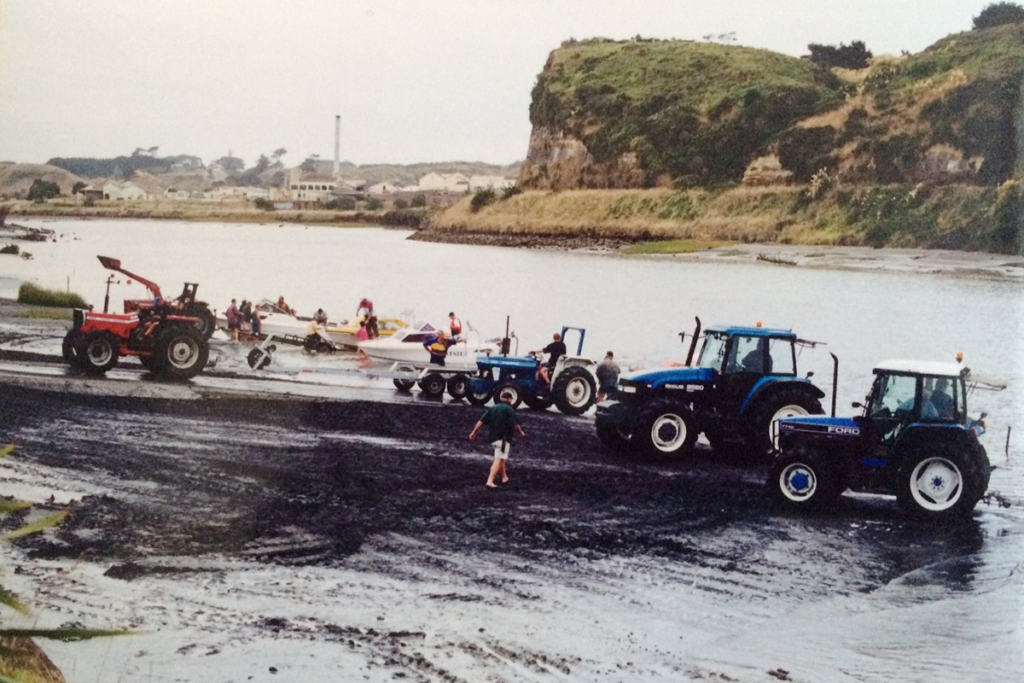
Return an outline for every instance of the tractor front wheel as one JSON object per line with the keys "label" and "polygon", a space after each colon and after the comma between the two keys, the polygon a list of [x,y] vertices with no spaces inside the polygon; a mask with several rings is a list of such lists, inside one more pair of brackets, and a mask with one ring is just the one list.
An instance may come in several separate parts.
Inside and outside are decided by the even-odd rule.
{"label": "tractor front wheel", "polygon": [[491,399],[493,391],[489,382],[477,378],[469,379],[468,390],[466,397],[470,404],[477,406],[483,406]]}
{"label": "tractor front wheel", "polygon": [[584,367],[570,367],[561,372],[556,378],[551,391],[555,405],[562,413],[570,415],[580,415],[586,412],[594,403],[596,394],[596,385],[593,375]]}
{"label": "tractor front wheel", "polygon": [[898,479],[897,500],[900,506],[909,513],[920,518],[938,521],[965,517],[969,515],[985,492],[988,473],[987,457],[974,458],[958,449],[955,444],[933,443],[919,446],[908,456],[899,470]]}
{"label": "tractor front wheel", "polygon": [[845,487],[838,472],[817,453],[808,449],[798,448],[793,453],[781,455],[775,460],[769,472],[768,479],[769,493],[774,504],[792,509],[807,509],[828,507],[835,504]]}
{"label": "tractor front wheel", "polygon": [[209,355],[209,347],[206,341],[194,326],[175,325],[161,331],[157,337],[153,359],[153,370],[155,374],[171,379],[188,379],[200,373],[206,365]]}
{"label": "tractor front wheel", "polygon": [[89,374],[96,375],[101,375],[105,373],[116,365],[119,353],[119,344],[116,338],[111,333],[98,331],[86,334],[78,339],[76,347],[76,353],[79,366]]}
{"label": "tractor front wheel", "polygon": [[693,415],[690,409],[684,405],[667,400],[655,400],[640,410],[631,440],[639,451],[655,457],[678,457],[691,451],[698,437],[698,433]]}
{"label": "tractor front wheel", "polygon": [[511,404],[513,408],[518,408],[523,399],[523,393],[516,383],[511,381],[499,383],[495,388],[493,394],[493,399],[496,404],[500,402],[502,393],[508,392],[512,394],[512,399]]}

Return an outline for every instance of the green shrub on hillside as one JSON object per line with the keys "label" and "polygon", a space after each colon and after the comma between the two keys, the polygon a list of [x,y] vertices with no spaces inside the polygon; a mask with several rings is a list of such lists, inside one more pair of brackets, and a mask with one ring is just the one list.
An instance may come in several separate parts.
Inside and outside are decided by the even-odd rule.
{"label": "green shrub on hillside", "polygon": [[471,200],[470,207],[472,212],[477,212],[489,204],[493,203],[497,197],[495,191],[489,187],[487,188],[479,189],[473,196]]}
{"label": "green shrub on hillside", "polygon": [[991,3],[983,9],[979,15],[973,18],[973,29],[978,30],[1008,24],[1024,22],[1024,7],[1012,2]]}
{"label": "green shrub on hillside", "polygon": [[812,128],[794,127],[781,134],[778,140],[779,159],[782,166],[793,173],[796,180],[800,182],[809,182],[812,176],[823,168],[835,168],[835,159],[832,153],[835,145],[836,131],[830,125]]}
{"label": "green shrub on hillside", "polygon": [[74,308],[87,308],[86,302],[77,294],[45,289],[27,282],[20,285],[17,301],[24,304],[43,306]]}

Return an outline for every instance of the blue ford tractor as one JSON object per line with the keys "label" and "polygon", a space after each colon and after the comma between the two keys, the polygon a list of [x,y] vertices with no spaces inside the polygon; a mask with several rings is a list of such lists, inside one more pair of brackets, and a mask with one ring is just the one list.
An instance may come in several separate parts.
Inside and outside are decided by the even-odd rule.
{"label": "blue ford tractor", "polygon": [[475,405],[483,405],[492,399],[496,401],[502,392],[507,391],[513,395],[512,405],[517,407],[524,401],[531,409],[546,410],[553,404],[563,413],[570,415],[580,415],[587,411],[596,399],[596,383],[593,373],[595,362],[581,356],[585,332],[583,328],[563,327],[561,334],[563,341],[568,330],[579,332],[579,342],[576,356],[564,355],[559,358],[554,369],[550,374],[550,383],[546,383],[537,376],[542,360],[534,354],[525,357],[502,355],[477,356],[478,374],[470,378],[466,398]]}
{"label": "blue ford tractor", "polygon": [[[767,457],[773,451],[772,425],[783,417],[823,414],[820,398],[825,394],[810,382],[810,378],[797,376],[797,347],[819,344],[800,339],[792,331],[757,327],[711,327],[701,336],[701,321],[697,319],[685,366],[643,370],[621,375],[614,397],[599,404],[596,419],[597,435],[604,446],[617,453],[633,452],[661,457],[682,456],[692,449],[702,431],[714,449],[721,450],[738,440],[750,454]],[[695,364],[691,365],[699,339],[705,341]]]}
{"label": "blue ford tractor", "polygon": [[831,506],[845,490],[896,495],[899,506],[914,516],[939,520],[968,516],[987,489],[991,469],[987,454],[977,437],[984,432],[984,414],[976,421],[967,416],[967,398],[970,388],[1002,389],[1007,385],[999,380],[977,377],[959,363],[903,361],[887,361],[874,369],[874,383],[865,403],[853,403],[864,412],[852,418],[803,417],[782,419],[778,424],[778,450],[768,478],[769,490],[774,501],[782,506],[803,509]]}

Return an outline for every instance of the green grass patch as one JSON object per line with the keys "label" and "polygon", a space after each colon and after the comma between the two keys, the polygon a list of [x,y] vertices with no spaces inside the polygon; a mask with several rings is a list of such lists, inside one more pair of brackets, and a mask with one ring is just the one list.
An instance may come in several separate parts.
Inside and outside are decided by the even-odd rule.
{"label": "green grass patch", "polygon": [[59,523],[70,514],[70,510],[64,510],[59,512],[49,515],[37,521],[5,534],[0,535],[0,541],[7,541],[12,540],[36,533],[52,527]]}
{"label": "green grass patch", "polygon": [[1,586],[0,587],[0,604],[5,605],[24,615],[28,615],[30,612],[27,606],[23,603],[12,593],[11,593]]}
{"label": "green grass patch", "polygon": [[32,308],[23,314],[25,318],[36,319],[61,320],[71,321],[73,317],[73,311],[69,308]]}
{"label": "green grass patch", "polygon": [[15,449],[14,444],[8,444],[0,448],[0,459],[6,457],[12,453]]}
{"label": "green grass patch", "polygon": [[623,252],[632,255],[655,254],[677,254],[690,253],[727,246],[733,243],[728,241],[684,239],[666,241],[646,242],[629,246]]}
{"label": "green grass patch", "polygon": [[0,501],[0,514],[6,514],[21,511],[31,507],[31,503],[24,501],[11,500],[9,501]]}
{"label": "green grass patch", "polygon": [[0,637],[42,638],[67,642],[82,641],[97,638],[133,635],[133,631],[125,630],[83,629],[59,628],[61,629],[0,629]]}
{"label": "green grass patch", "polygon": [[52,307],[73,308],[85,308],[86,304],[83,298],[75,293],[62,292],[58,290],[51,290],[39,287],[30,283],[24,283],[19,287],[18,302],[23,304]]}

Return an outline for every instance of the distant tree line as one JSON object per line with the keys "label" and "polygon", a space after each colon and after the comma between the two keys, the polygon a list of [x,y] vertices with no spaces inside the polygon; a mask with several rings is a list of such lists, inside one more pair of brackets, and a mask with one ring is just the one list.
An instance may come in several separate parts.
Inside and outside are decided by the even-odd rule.
{"label": "distant tree line", "polygon": [[45,163],[67,170],[76,175],[88,178],[105,177],[124,179],[129,178],[137,171],[163,172],[178,164],[202,167],[202,160],[196,156],[184,154],[165,157],[157,156],[158,146],[148,148],[136,148],[131,155],[124,155],[112,158],[52,158]]}
{"label": "distant tree line", "polygon": [[863,41],[855,40],[848,45],[841,43],[837,46],[812,43],[807,46],[810,53],[807,57],[810,61],[825,68],[839,67],[849,69],[862,69],[867,67],[873,55],[867,48]]}

